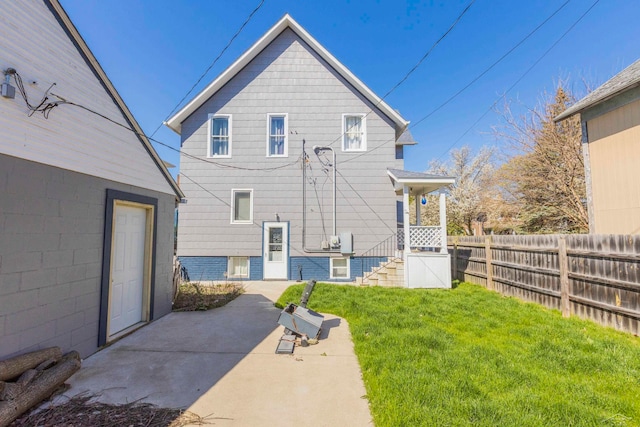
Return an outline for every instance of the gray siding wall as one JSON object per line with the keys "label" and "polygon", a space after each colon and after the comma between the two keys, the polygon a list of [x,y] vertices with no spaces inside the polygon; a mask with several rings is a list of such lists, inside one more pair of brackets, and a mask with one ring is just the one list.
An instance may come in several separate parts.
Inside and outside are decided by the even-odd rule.
{"label": "gray siding wall", "polygon": [[[262,222],[275,220],[290,221],[290,256],[307,256],[302,247],[303,182],[302,177],[302,141],[306,139],[306,152],[309,157],[305,184],[307,193],[307,248],[318,248],[332,228],[332,169],[324,168],[312,149],[314,145],[334,147],[337,155],[337,232],[353,232],[355,253],[359,255],[396,231],[396,197],[386,171],[390,167],[401,167],[402,161],[395,159],[395,132],[393,122],[381,113],[349,85],[290,30],[286,30],[247,66],[182,124],[182,146],[184,154],[181,158],[181,187],[189,202],[180,205],[178,251],[179,256],[262,256]],[[232,115],[232,159],[207,159],[208,117],[212,113]],[[289,147],[288,158],[266,158],[267,113],[288,113]],[[342,152],[342,117],[344,113],[366,114],[367,152]],[[254,192],[254,223],[250,225],[230,224],[231,188],[251,188]],[[248,168],[281,167],[276,170],[244,170]],[[187,156],[194,156],[214,162],[208,164]]]}
{"label": "gray siding wall", "polygon": [[154,314],[156,319],[171,311],[172,283],[174,196],[102,179],[0,154],[0,358],[14,354],[54,345],[62,347],[64,351],[75,349],[84,357],[97,350],[101,276],[106,192],[108,188],[158,198],[157,241]]}

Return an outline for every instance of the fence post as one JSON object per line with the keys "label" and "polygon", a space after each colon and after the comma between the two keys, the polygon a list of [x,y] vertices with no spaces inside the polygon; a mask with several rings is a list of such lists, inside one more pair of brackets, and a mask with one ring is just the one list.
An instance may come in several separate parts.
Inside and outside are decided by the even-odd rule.
{"label": "fence post", "polygon": [[458,266],[457,259],[458,253],[457,255],[458,249],[458,238],[456,235],[453,239],[453,280],[457,280],[458,278]]}
{"label": "fence post", "polygon": [[558,239],[559,268],[561,295],[561,309],[563,317],[570,317],[569,283],[568,274],[568,261],[565,235],[560,235]]}
{"label": "fence post", "polygon": [[485,236],[485,245],[486,267],[486,278],[487,284],[486,282],[487,289],[494,290],[493,277],[492,264],[491,241],[491,236]]}

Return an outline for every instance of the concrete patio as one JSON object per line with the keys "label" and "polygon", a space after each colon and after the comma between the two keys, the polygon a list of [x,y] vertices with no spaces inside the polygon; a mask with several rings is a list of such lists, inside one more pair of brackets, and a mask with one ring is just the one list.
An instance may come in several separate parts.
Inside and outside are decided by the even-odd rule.
{"label": "concrete patio", "polygon": [[83,361],[82,369],[69,380],[71,387],[60,400],[84,392],[98,395],[97,400],[107,403],[125,403],[139,400],[163,407],[184,408],[208,419],[212,424],[224,426],[365,426],[372,425],[360,369],[355,355],[347,322],[330,314],[325,317],[320,342],[316,345],[304,348],[297,346],[293,355],[276,355],[275,350],[284,329],[276,323],[280,311],[272,304],[292,282],[248,282],[245,294],[223,307],[209,311],[172,313],[135,332]]}

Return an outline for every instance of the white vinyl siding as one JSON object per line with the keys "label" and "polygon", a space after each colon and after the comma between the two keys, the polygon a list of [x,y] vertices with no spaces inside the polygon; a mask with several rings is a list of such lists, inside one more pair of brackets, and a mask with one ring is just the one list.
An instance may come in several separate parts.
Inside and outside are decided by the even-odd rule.
{"label": "white vinyl siding", "polygon": [[337,278],[341,279],[350,278],[350,258],[330,258],[330,278]]}
{"label": "white vinyl siding", "polygon": [[253,220],[253,189],[232,189],[231,218],[231,224],[250,224]]}
{"label": "white vinyl siding", "polygon": [[366,151],[367,147],[366,142],[366,122],[364,114],[343,114],[343,151]]}
{"label": "white vinyl siding", "polygon": [[227,277],[232,278],[249,278],[249,257],[228,257],[228,268]]}
{"label": "white vinyl siding", "polygon": [[230,158],[231,156],[232,142],[232,119],[230,115],[215,115],[211,114],[209,117],[209,134],[208,157],[215,157]]}
{"label": "white vinyl siding", "polygon": [[267,114],[267,157],[288,157],[288,139],[287,137],[288,131],[287,114]]}

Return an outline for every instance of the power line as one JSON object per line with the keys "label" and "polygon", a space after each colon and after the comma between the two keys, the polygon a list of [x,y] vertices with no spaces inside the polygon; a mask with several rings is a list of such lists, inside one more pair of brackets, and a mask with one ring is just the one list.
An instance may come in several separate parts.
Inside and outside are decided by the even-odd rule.
{"label": "power line", "polygon": [[[457,92],[436,108],[409,126],[409,130],[414,128],[437,112],[475,83],[520,46],[566,6],[571,0],[566,0],[563,4],[537,26],[523,38],[497,60],[488,67]],[[355,156],[341,162],[343,163],[355,160],[360,157],[381,148],[385,145],[391,142],[395,142],[395,138],[384,142],[377,147],[359,155]],[[474,123],[474,126],[491,111],[495,103]],[[454,145],[466,135],[471,129],[468,129],[454,144]]]}
{"label": "power line", "polygon": [[523,80],[534,67],[576,26],[601,0],[597,0],[554,42],[518,79],[504,92],[504,94],[497,98],[485,112],[457,139],[452,143],[442,155],[437,158],[436,161],[441,159],[465,136],[496,106],[498,102],[506,96],[519,82]]}
{"label": "power line", "polygon": [[411,74],[421,65],[437,46],[453,29],[459,22],[476,0],[471,0],[470,2],[451,25],[421,58],[415,66],[406,73],[407,74],[380,99],[384,99],[406,81]]}
{"label": "power line", "polygon": [[172,115],[182,103],[192,92],[218,61],[242,31],[252,18],[255,14],[262,6],[265,0],[261,0],[257,7],[252,11],[242,25],[232,37],[216,58],[213,61],[201,75],[198,79],[181,99],[175,106],[163,121],[159,124],[157,128],[152,132],[151,136],[152,138],[163,125],[165,121],[169,119]]}
{"label": "power line", "polygon": [[[374,104],[374,108],[376,108],[393,92],[404,83],[413,72],[415,72],[431,53],[440,43],[454,28],[457,25],[476,0],[471,0],[467,6],[461,12],[450,26],[436,41],[414,66],[409,70],[401,80],[397,83],[382,97]],[[327,145],[331,146],[342,139],[349,129],[346,129],[343,133]],[[362,118],[365,118],[374,111],[372,107]]]}
{"label": "power line", "polygon": [[413,128],[437,112],[458,96],[486,74],[520,46],[543,26],[566,6],[571,0],[566,0],[563,4],[550,15],[516,44],[509,50],[487,68],[478,75],[462,88],[436,108],[416,122],[410,126]]}
{"label": "power line", "polygon": [[50,94],[62,100],[51,103],[49,104],[53,105],[46,110],[49,111],[54,107],[61,105],[69,105],[77,107],[102,118],[137,135],[138,137],[142,137],[154,142],[189,158],[202,162],[214,165],[220,168],[227,169],[231,169],[249,171],[273,171],[286,168],[296,164],[300,161],[301,157],[295,160],[278,166],[257,168],[247,167],[242,167],[233,165],[229,165],[189,154],[168,144],[139,132],[105,115],[83,105],[67,100],[61,96],[53,93]]}

